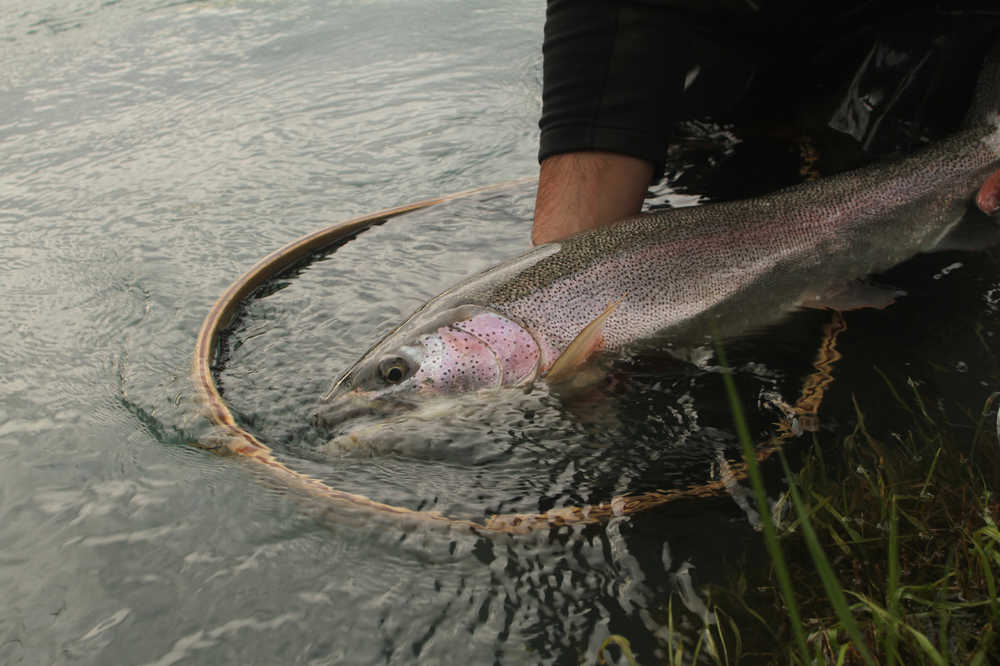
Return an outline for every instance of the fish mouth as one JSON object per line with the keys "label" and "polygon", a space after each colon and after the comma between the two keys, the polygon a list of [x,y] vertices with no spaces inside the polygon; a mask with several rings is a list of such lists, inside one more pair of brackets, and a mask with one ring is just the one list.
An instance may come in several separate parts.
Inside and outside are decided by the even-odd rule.
{"label": "fish mouth", "polygon": [[368,417],[373,418],[383,418],[397,415],[413,410],[416,406],[408,401],[396,399],[390,400],[374,399],[367,395],[356,391],[335,395],[332,390],[321,402],[311,413],[311,421],[314,427],[331,430],[347,422]]}

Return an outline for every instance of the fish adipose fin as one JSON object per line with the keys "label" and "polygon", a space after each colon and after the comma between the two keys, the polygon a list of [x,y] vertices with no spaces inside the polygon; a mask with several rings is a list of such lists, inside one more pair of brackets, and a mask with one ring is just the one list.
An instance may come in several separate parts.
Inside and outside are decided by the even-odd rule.
{"label": "fish adipose fin", "polygon": [[989,176],[985,182],[980,188],[976,197],[976,205],[982,212],[988,215],[993,215],[1000,211],[1000,169]]}
{"label": "fish adipose fin", "polygon": [[604,311],[584,328],[556,360],[543,378],[548,382],[554,384],[563,382],[571,378],[575,373],[601,346],[604,326],[611,313],[619,306],[623,299],[619,300],[609,305]]}
{"label": "fish adipose fin", "polygon": [[906,291],[859,281],[850,283],[839,288],[820,294],[806,294],[798,306],[814,309],[827,309],[839,311],[846,311],[867,308],[883,309],[893,304],[898,298],[906,295]]}

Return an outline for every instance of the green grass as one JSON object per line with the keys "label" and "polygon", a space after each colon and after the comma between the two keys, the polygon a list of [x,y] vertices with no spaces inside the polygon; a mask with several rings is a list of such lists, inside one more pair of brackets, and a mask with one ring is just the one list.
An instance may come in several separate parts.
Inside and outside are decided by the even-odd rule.
{"label": "green grass", "polygon": [[[922,394],[916,381],[897,382],[877,370],[885,392],[907,419],[907,428],[884,432],[870,427],[863,409],[854,399],[852,426],[846,434],[817,433],[794,444],[801,459],[793,466],[782,452],[776,461],[787,485],[777,503],[790,506],[780,521],[773,512],[733,380],[727,373],[724,378],[763,528],[762,535],[771,565],[765,574],[739,573],[753,581],[707,590],[716,622],[704,622],[704,635],[687,651],[676,642],[664,647],[670,664],[966,664],[983,665],[1000,662],[1000,530],[996,522],[1000,509],[995,493],[1000,477],[1000,445],[997,440],[995,395],[988,398],[978,414],[966,414],[962,423],[953,423]],[[722,632],[718,616],[740,617],[729,632]],[[673,606],[668,602],[669,636],[673,636]],[[707,640],[726,645],[726,650],[712,649]]]}
{"label": "green grass", "polygon": [[[786,557],[772,559],[771,601],[782,610],[784,628],[772,633],[779,647],[769,653],[763,650],[745,663],[946,664],[986,664],[998,657],[997,630],[1000,625],[1000,602],[997,598],[997,580],[1000,575],[1000,533],[994,520],[1000,510],[993,493],[1000,465],[995,434],[983,424],[993,415],[993,398],[988,399],[977,419],[964,424],[948,424],[941,414],[932,413],[914,381],[907,381],[907,390],[901,392],[885,374],[879,372],[889,393],[911,417],[910,429],[901,433],[872,433],[856,400],[854,429],[840,442],[826,442],[818,435],[797,472],[793,471],[783,453],[780,458],[793,518],[777,528],[778,545]],[[756,493],[765,493],[758,474],[749,479]],[[745,448],[750,442],[743,427],[739,432]],[[735,387],[726,381],[732,400],[736,400]],[[781,580],[793,580],[793,594]],[[797,636],[806,634],[804,651]]]}

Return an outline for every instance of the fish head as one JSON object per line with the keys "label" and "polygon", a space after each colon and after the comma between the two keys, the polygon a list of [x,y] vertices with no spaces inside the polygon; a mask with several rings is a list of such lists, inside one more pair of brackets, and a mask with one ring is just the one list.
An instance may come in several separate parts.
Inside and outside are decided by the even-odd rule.
{"label": "fish head", "polygon": [[434,313],[420,311],[372,348],[338,380],[323,398],[322,422],[337,422],[358,414],[391,411],[413,407],[424,398],[526,385],[536,378],[539,370],[540,347],[533,335],[523,326],[509,317],[488,308],[476,305],[465,305]]}

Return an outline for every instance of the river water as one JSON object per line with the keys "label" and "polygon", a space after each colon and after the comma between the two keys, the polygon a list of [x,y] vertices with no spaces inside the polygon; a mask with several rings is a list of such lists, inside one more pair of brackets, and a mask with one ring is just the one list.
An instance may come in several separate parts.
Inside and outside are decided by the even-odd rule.
{"label": "river water", "polygon": [[[0,286],[0,664],[434,663],[595,663],[599,644],[612,632],[628,636],[644,663],[663,659],[670,597],[683,641],[697,637],[705,601],[701,584],[723,584],[763,553],[740,492],[649,514],[513,537],[441,532],[318,514],[248,465],[189,445],[207,430],[188,386],[191,356],[200,322],[223,289],[260,257],[303,234],[342,219],[440,194],[534,175],[540,105],[541,2],[321,2],[30,1],[0,9]],[[599,502],[621,493],[682,487],[718,476],[718,461],[733,458],[732,427],[718,374],[655,352],[615,368],[613,387],[580,406],[541,393],[405,431],[398,448],[373,457],[325,455],[308,420],[320,394],[380,334],[448,284],[527,248],[533,186],[523,183],[453,202],[379,226],[280,283],[281,288],[251,304],[235,327],[218,378],[237,416],[290,463],[334,485],[386,502],[467,519]],[[1000,300],[990,254],[926,257],[897,279],[920,297],[901,304],[888,324],[867,313],[856,322],[870,337],[855,337],[854,375],[867,383],[874,359],[978,410],[995,374],[989,348]],[[752,336],[732,351],[747,396],[775,390],[792,399],[809,367],[827,314],[811,312],[796,315],[766,344]],[[761,431],[772,415],[754,413],[751,424]],[[692,204],[698,197],[667,194],[664,200]]]}

